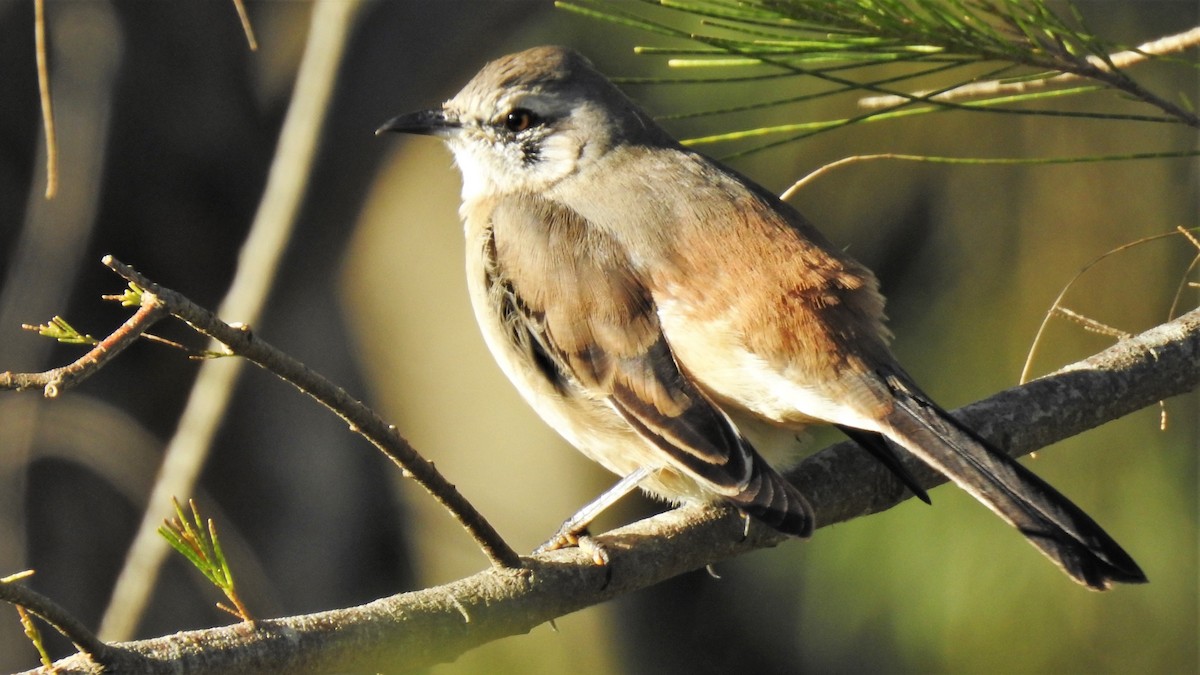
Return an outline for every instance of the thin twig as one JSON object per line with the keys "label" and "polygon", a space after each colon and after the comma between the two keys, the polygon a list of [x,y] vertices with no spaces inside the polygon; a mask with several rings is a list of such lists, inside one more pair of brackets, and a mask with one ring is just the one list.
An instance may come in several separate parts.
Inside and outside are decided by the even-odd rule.
{"label": "thin twig", "polygon": [[1028,381],[1031,375],[1033,362],[1044,334],[1052,317],[1057,315],[1063,300],[1070,289],[1088,270],[1110,256],[1148,242],[1179,235],[1179,231],[1171,231],[1138,239],[1118,246],[1094,258],[1082,267],[1067,283],[1061,290],[1044,316],[1030,346],[1019,380],[1022,384]]}
{"label": "thin twig", "polygon": [[61,606],[49,598],[21,584],[0,582],[0,600],[22,607],[30,613],[40,618],[70,640],[84,653],[97,663],[110,666],[119,660],[126,653],[122,649],[106,644],[97,638],[95,634],[77,618]]}
{"label": "thin twig", "polygon": [[38,77],[39,91],[46,146],[46,161],[47,181],[45,199],[51,199],[57,194],[58,176],[58,153],[49,78],[45,23],[45,0],[34,0],[35,14],[35,30],[36,64]]}
{"label": "thin twig", "polygon": [[1181,226],[1177,226],[1176,230],[1190,242],[1197,251],[1191,262],[1182,274],[1170,307],[1168,311],[1168,318],[1172,318],[1176,316],[1185,289],[1189,287],[1196,287],[1195,282],[1189,282],[1187,278],[1200,264],[1200,242],[1194,233]]}
{"label": "thin twig", "polygon": [[992,165],[1044,165],[1073,164],[1190,157],[1196,156],[1200,151],[1182,151],[1178,152],[1167,152],[1135,153],[1119,155],[1029,158],[1007,157],[996,158],[935,156],[898,153],[880,153],[849,156],[826,164],[800,178],[781,194],[780,198],[786,201],[812,182],[834,169],[863,162],[881,160],[895,160],[939,164],[973,165],[977,166]]}
{"label": "thin twig", "polygon": [[0,373],[0,390],[23,390],[35,387],[41,387],[46,398],[55,398],[63,391],[79,383],[97,371],[106,363],[144,334],[154,323],[168,315],[165,309],[153,301],[144,301],[140,308],[116,330],[71,364],[38,373],[15,373],[7,371]]}
{"label": "thin twig", "polygon": [[[307,39],[293,91],[258,210],[238,256],[238,266],[227,293],[217,309],[217,314],[254,324],[261,315],[288,241],[292,238],[297,213],[307,189],[320,136],[348,38],[362,3],[351,0],[324,0],[313,4]],[[205,363],[199,370],[174,433],[165,450],[161,470],[147,501],[149,507],[141,520],[100,625],[99,634],[107,639],[129,639],[148,603],[160,569],[170,550],[156,531],[164,514],[160,509],[174,495],[191,494],[209,452],[214,435],[230,403],[242,364],[237,361],[230,364]]]}
{"label": "thin twig", "polygon": [[22,390],[42,386],[45,396],[52,398],[91,375],[146,332],[154,323],[168,315],[176,316],[201,333],[225,345],[230,353],[247,359],[292,384],[328,408],[348,423],[353,430],[366,438],[442,504],[476,540],[495,567],[520,568],[521,559],[470,502],[404,439],[395,428],[339,387],[301,363],[253,335],[247,327],[232,327],[177,292],[160,286],[111,256],[105,256],[103,264],[142,288],[142,303],[137,312],[112,333],[72,364],[40,373],[0,373],[0,389]]}
{"label": "thin twig", "polygon": [[243,0],[233,0],[239,19],[251,51],[257,51],[258,45],[253,28],[248,16]]}
{"label": "thin twig", "polygon": [[1057,314],[1082,326],[1084,330],[1100,335],[1120,340],[1128,338],[1131,334],[1069,309],[1061,306],[1056,308]]}
{"label": "thin twig", "polygon": [[187,323],[195,330],[225,345],[231,353],[243,357],[293,385],[328,408],[349,424],[352,430],[366,438],[442,504],[476,540],[495,568],[521,568],[520,557],[476,509],[473,505],[399,434],[394,426],[388,424],[373,411],[326,378],[254,335],[247,326],[232,327],[176,291],[162,287],[111,256],[105,256],[103,263],[118,274],[141,287],[152,303]]}
{"label": "thin twig", "polygon": [[857,163],[882,159],[900,158],[900,156],[893,153],[883,153],[879,154],[858,155],[846,157],[829,163],[809,173],[795,182],[784,192],[780,196],[781,200],[787,201],[801,189],[822,175],[836,168]]}
{"label": "thin twig", "polygon": [[[1085,79],[1096,79],[1095,74],[1081,70],[1077,72],[1063,72],[1051,77],[1024,81],[1010,82],[991,80],[971,83],[931,96],[930,100],[941,102],[1030,92],[1034,90],[1073,83]],[[1113,68],[1125,68],[1139,64],[1157,56],[1183,51],[1200,45],[1200,26],[1181,33],[1157,39],[1143,44],[1134,49],[1111,54],[1108,59],[1112,66],[1096,56],[1088,57],[1087,63],[1099,71],[1111,73]],[[906,99],[893,95],[863,97],[859,102],[859,106],[866,109],[887,108],[901,103]],[[924,91],[912,93],[918,97],[926,96],[933,92]],[[1182,119],[1189,119],[1186,113]],[[1110,84],[1117,85],[1106,79]]]}

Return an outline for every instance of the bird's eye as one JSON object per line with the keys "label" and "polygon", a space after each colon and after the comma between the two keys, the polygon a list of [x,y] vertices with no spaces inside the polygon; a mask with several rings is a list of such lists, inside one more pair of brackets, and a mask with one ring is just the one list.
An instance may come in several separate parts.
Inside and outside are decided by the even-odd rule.
{"label": "bird's eye", "polygon": [[519,133],[537,124],[541,121],[537,115],[528,109],[518,108],[509,112],[506,116],[504,121],[504,125],[507,130],[514,133]]}

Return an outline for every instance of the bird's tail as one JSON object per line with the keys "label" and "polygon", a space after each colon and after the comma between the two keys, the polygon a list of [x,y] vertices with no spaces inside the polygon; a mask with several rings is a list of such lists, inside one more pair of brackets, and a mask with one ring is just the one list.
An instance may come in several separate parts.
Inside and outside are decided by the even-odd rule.
{"label": "bird's tail", "polygon": [[890,428],[885,432],[891,439],[946,476],[1020,531],[1036,547],[1074,579],[1094,590],[1106,590],[1114,583],[1143,583],[1147,578],[1130,556],[1097,524],[1078,507],[1040,478],[1008,456],[993,448],[931,401],[901,375],[890,375],[885,378],[895,397],[896,405],[886,421]]}
{"label": "bird's tail", "polygon": [[777,472],[756,452],[752,452],[753,469],[748,484],[738,494],[726,497],[729,502],[745,513],[754,517],[782,533],[807,539],[811,536],[815,526],[815,519],[811,505],[801,493]]}

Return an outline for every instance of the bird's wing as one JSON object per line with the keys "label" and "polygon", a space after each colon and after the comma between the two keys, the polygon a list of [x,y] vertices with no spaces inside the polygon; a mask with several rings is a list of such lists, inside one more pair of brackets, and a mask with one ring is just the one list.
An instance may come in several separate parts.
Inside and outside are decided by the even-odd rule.
{"label": "bird's wing", "polygon": [[728,192],[743,195],[742,202],[729,201],[704,230],[677,244],[689,252],[679,269],[666,272],[654,288],[664,330],[683,368],[720,401],[781,425],[819,419],[850,429],[850,436],[877,455],[919,494],[920,488],[879,435],[939,471],[1022,532],[1030,542],[1080,583],[1099,590],[1117,582],[1144,581],[1144,575],[1128,554],[1083,511],[1027,469],[981,440],[923,394],[893,359],[882,324],[882,303],[872,274],[819,239],[797,213],[770,197],[734,188]]}
{"label": "bird's wing", "polygon": [[581,395],[604,399],[646,441],[661,453],[662,465],[682,473],[781,531],[806,537],[814,527],[809,504],[757,454],[724,413],[680,369],[661,330],[652,296],[640,281],[625,251],[613,240],[574,212],[546,200],[525,197],[498,201],[491,214],[493,243],[489,274],[508,289],[504,313],[510,329],[531,340],[537,367],[567,395]]}

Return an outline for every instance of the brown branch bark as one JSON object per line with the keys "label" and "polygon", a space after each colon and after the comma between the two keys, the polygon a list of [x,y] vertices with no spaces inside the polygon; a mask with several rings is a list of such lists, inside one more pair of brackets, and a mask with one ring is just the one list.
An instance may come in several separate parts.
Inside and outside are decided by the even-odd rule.
{"label": "brown branch bark", "polygon": [[[526,559],[524,570],[494,568],[448,584],[389,597],[358,607],[198,631],[115,645],[125,654],[139,654],[138,672],[245,673],[253,672],[402,671],[449,660],[488,641],[526,632],[546,621],[750,550],[777,545],[783,537],[758,526],[743,540],[741,518],[725,509],[694,506],[677,509],[600,536],[611,556],[609,568],[598,568],[578,549],[560,550]],[[1200,313],[1199,309],[1130,339],[1048,376],[962,408],[956,413],[985,437],[1018,457],[1146,406],[1200,387]],[[883,510],[909,498],[888,472],[851,443],[835,445],[803,461],[789,476],[810,498],[821,527]],[[86,657],[75,656],[56,663],[60,673],[98,672]],[[927,487],[944,481],[928,471],[919,475]]]}

